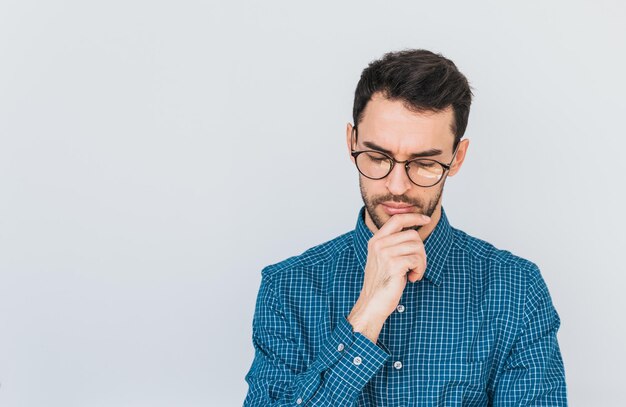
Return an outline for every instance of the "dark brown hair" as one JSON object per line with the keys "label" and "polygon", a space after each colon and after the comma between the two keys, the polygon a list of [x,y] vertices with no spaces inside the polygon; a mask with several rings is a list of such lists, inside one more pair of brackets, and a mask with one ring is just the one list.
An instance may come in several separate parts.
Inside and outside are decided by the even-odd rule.
{"label": "dark brown hair", "polygon": [[365,108],[374,93],[379,92],[387,99],[404,101],[406,108],[417,112],[430,111],[438,112],[452,106],[454,114],[454,122],[451,128],[455,136],[454,149],[466,131],[472,97],[471,89],[466,78],[451,60],[427,50],[418,49],[387,53],[380,59],[371,62],[363,71],[356,88],[353,109],[353,118],[355,126],[362,120]]}

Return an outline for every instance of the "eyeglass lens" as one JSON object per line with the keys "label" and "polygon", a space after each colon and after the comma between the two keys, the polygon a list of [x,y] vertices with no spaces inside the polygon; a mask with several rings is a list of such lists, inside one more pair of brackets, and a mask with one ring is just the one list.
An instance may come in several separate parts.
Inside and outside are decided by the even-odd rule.
{"label": "eyeglass lens", "polygon": [[[356,165],[360,172],[365,176],[374,179],[381,179],[385,177],[390,173],[393,163],[388,156],[378,152],[370,151],[359,154],[356,158]],[[445,171],[444,167],[436,161],[425,159],[410,161],[407,173],[412,182],[421,186],[431,186],[437,183]]]}

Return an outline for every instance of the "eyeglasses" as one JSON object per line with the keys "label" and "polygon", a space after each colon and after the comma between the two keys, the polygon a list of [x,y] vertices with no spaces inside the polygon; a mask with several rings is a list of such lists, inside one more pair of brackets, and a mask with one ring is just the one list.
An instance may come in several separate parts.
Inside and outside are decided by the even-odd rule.
{"label": "eyeglasses", "polygon": [[[431,187],[439,183],[444,176],[450,169],[456,155],[458,148],[458,143],[453,153],[453,157],[449,164],[445,164],[435,160],[419,158],[411,160],[399,161],[387,154],[376,150],[364,150],[356,151],[352,149],[351,154],[354,158],[357,169],[364,176],[370,179],[377,180],[383,179],[390,174],[396,164],[404,164],[405,170],[410,181],[415,184],[421,187]],[[357,134],[356,125],[353,128],[353,135]]]}

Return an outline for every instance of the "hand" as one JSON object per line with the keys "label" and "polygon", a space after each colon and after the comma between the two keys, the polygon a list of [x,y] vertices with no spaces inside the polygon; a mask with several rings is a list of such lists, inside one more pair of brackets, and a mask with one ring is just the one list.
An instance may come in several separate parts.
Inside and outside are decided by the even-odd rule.
{"label": "hand", "polygon": [[398,304],[408,280],[414,282],[422,278],[426,268],[426,255],[423,243],[417,231],[413,229],[403,230],[404,228],[427,224],[431,219],[418,213],[395,214],[375,233],[368,243],[368,253],[363,286],[358,300],[348,318],[355,332],[361,332],[375,343],[384,322],[395,309]]}

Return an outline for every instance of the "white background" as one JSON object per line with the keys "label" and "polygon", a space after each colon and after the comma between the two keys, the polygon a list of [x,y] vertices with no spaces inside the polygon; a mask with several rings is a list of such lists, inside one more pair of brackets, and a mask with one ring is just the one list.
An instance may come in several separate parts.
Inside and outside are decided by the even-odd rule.
{"label": "white background", "polygon": [[353,92],[363,67],[387,51],[423,47],[449,56],[470,80],[475,96],[466,137],[472,140],[463,170],[445,184],[444,205],[453,226],[538,263],[563,321],[559,337],[566,368],[570,402],[574,406],[622,406],[626,296],[624,292],[624,164],[626,95],[626,6],[620,1],[467,1],[324,2],[56,1],[0,0],[0,406],[241,406],[247,387],[243,379],[252,362],[251,323],[262,268],[352,229],[361,204],[356,171],[349,161],[344,141],[345,125],[351,118]]}

